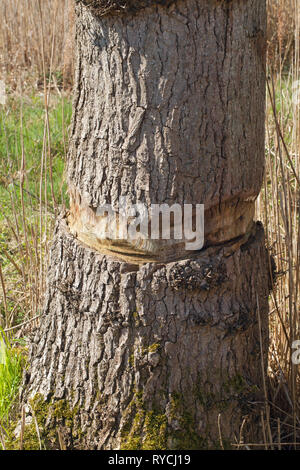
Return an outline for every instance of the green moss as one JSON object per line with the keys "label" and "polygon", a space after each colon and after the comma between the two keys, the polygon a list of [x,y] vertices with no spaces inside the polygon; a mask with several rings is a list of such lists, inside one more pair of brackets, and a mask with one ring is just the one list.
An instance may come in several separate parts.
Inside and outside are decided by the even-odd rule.
{"label": "green moss", "polygon": [[244,378],[240,374],[236,374],[236,375],[230,378],[225,382],[223,386],[224,390],[228,394],[233,392],[237,394],[243,393],[248,387],[246,382]]}
{"label": "green moss", "polygon": [[142,392],[135,392],[134,397],[126,412],[125,420],[127,420],[126,424],[123,429],[121,443],[121,450],[162,450],[171,449],[178,450],[207,449],[207,440],[196,433],[197,425],[194,418],[186,409],[183,398],[178,394],[173,394],[170,401],[170,409],[169,418],[178,423],[178,430],[174,431],[168,424],[168,419],[165,413],[161,410],[147,410],[143,399]]}
{"label": "green moss", "polygon": [[158,449],[162,450],[166,450],[167,446],[166,440],[167,430],[167,419],[165,415],[161,413],[156,413],[153,411],[149,411],[151,412],[146,413],[144,426],[145,430],[145,438],[143,442],[143,448],[145,449],[154,450]]}
{"label": "green moss", "polygon": [[128,361],[129,365],[131,368],[135,366],[135,353],[134,346],[130,346],[130,348],[128,352],[129,356]]}
{"label": "green moss", "polygon": [[[200,375],[191,395],[196,406],[189,407],[181,393],[173,393],[169,400],[168,411],[157,409],[148,410],[143,400],[143,392],[134,392],[133,398],[124,415],[125,425],[122,432],[121,449],[126,450],[161,450],[165,449],[182,450],[191,450],[231,448],[231,443],[224,435],[222,439],[222,447],[218,440],[212,443],[211,438],[215,433],[211,427],[215,426],[209,416],[212,409],[214,418],[218,414],[232,408],[236,402],[247,405],[249,397],[256,391],[256,387],[251,386],[240,373],[233,376],[222,376],[222,385],[216,392],[211,383],[201,380]],[[200,432],[194,412],[198,405],[201,405],[206,416],[206,428]],[[151,351],[156,352],[160,345],[156,343],[143,349],[144,353]],[[214,371],[214,376],[218,377],[218,371]],[[162,401],[167,401],[166,395]]]}
{"label": "green moss", "polygon": [[134,353],[132,353],[129,357],[129,365],[132,367],[134,367],[135,359]]}
{"label": "green moss", "polygon": [[67,427],[71,428],[73,425],[74,419],[78,415],[78,411],[79,411],[78,407],[74,407],[73,409],[70,408],[69,403],[65,400],[59,400],[54,403],[52,409],[54,410],[52,411],[53,417],[55,417],[57,421],[64,421],[64,423]]}
{"label": "green moss", "polygon": [[199,384],[197,384],[194,390],[194,394],[196,399],[199,403],[204,409],[204,410],[208,410],[215,404],[216,400],[216,398],[214,394],[210,392],[206,392]]}
{"label": "green moss", "polygon": [[[164,450],[168,449],[181,450],[198,450],[212,448],[220,448],[220,442],[213,443],[209,442],[210,429],[208,424],[201,436],[198,431],[199,426],[192,410],[188,407],[184,398],[180,393],[173,393],[169,399],[168,414],[158,406],[149,409],[144,400],[142,391],[133,390],[133,397],[123,417],[125,423],[121,432],[121,450]],[[29,402],[39,429],[42,449],[59,449],[57,430],[60,429],[66,433],[69,449],[81,442],[84,434],[78,425],[78,407],[71,408],[67,400],[45,400],[42,395],[37,395]],[[213,407],[223,411],[236,399],[245,398],[253,389],[242,376],[238,375],[225,379],[220,392],[216,395],[211,392],[209,384],[201,384],[200,378],[193,392],[194,400],[203,406],[204,411],[208,412]],[[25,427],[23,442],[23,449],[28,450],[40,450],[40,444],[37,432],[35,419]],[[7,449],[20,449],[20,444],[13,434],[16,424],[10,429],[6,444]],[[146,348],[147,352],[156,352],[159,348],[159,344],[155,343]],[[223,448],[230,448],[230,444],[224,437],[223,442]],[[129,362],[134,363],[134,353],[129,356]]]}
{"label": "green moss", "polygon": [[206,437],[202,437],[196,432],[197,424],[194,418],[185,405],[183,397],[179,394],[173,394],[171,398],[171,419],[175,420],[179,423],[178,429],[170,434],[168,439],[170,447],[175,450],[203,450],[208,448],[208,443]]}
{"label": "green moss", "polygon": [[134,311],[132,315],[135,327],[139,328],[138,327],[140,326],[141,322],[140,317],[138,312],[136,311],[135,313]]}
{"label": "green moss", "polygon": [[144,356],[153,353],[157,352],[161,344],[157,343],[150,344],[152,345],[142,347],[141,352],[142,356]]}
{"label": "green moss", "polygon": [[148,348],[148,352],[150,353],[154,353],[159,349],[160,345],[159,343],[155,343],[151,344]]}
{"label": "green moss", "polygon": [[245,399],[250,395],[257,391],[257,386],[253,386],[249,385],[244,377],[240,374],[237,374],[231,377],[225,377],[219,392],[217,393],[212,393],[209,389],[209,384],[203,384],[200,377],[199,377],[194,389],[194,394],[195,398],[203,408],[205,412],[213,408],[217,407],[220,412],[225,411],[232,404],[232,400]]}
{"label": "green moss", "polygon": [[[59,449],[59,447],[57,431],[59,427],[66,430],[71,435],[73,440],[81,439],[83,436],[81,429],[74,425],[78,412],[78,407],[71,408],[67,400],[52,400],[46,401],[42,395],[38,394],[29,402],[33,416],[32,422],[25,426],[23,440],[23,450],[39,450],[40,446],[44,449]],[[6,441],[6,448],[9,450],[16,450],[20,449],[20,441],[16,438],[14,433],[17,423],[12,423]],[[40,441],[38,436],[37,427],[40,435]]]}
{"label": "green moss", "polygon": [[138,347],[135,351],[133,347],[129,352],[129,356],[128,361],[130,367],[134,367],[136,358],[141,357],[147,356],[148,354],[152,354],[159,350],[160,344],[158,343],[154,343],[149,346],[139,347]]}
{"label": "green moss", "polygon": [[[26,426],[24,431],[23,442],[23,450],[40,450],[40,445],[36,428],[34,422],[30,423],[32,424]],[[16,438],[14,434],[15,426],[13,423],[7,432],[7,436],[5,442],[5,446],[7,450],[20,450],[20,440]],[[44,448],[42,445],[42,449]]]}
{"label": "green moss", "polygon": [[167,450],[167,419],[164,413],[152,410],[146,410],[143,400],[143,393],[135,391],[134,397],[127,410],[125,418],[127,421],[122,433],[121,444],[121,450]]}

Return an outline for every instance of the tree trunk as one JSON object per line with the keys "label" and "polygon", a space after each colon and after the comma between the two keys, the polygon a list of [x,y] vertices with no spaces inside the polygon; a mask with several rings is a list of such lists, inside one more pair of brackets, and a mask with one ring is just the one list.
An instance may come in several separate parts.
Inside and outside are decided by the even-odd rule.
{"label": "tree trunk", "polygon": [[[238,439],[243,420],[247,416],[243,429],[244,438],[258,440],[260,435],[258,402],[263,402],[262,368],[266,374],[266,360],[261,361],[260,352],[268,348],[268,262],[262,225],[253,222],[255,200],[260,190],[264,171],[265,39],[265,2],[261,0],[222,0],[132,1],[76,0],[77,54],[73,124],[68,162],[68,180],[70,191],[70,213],[58,221],[53,243],[44,313],[30,352],[30,366],[24,387],[23,400],[29,401],[39,417],[46,403],[50,411],[41,423],[48,430],[47,445],[56,447],[56,429],[68,448],[110,449],[197,449],[224,446]],[[115,235],[105,240],[99,236],[102,220],[96,208],[108,203],[117,209],[120,196],[126,196],[129,204],[205,204],[205,246],[199,251],[186,251],[182,240],[120,240]]]}

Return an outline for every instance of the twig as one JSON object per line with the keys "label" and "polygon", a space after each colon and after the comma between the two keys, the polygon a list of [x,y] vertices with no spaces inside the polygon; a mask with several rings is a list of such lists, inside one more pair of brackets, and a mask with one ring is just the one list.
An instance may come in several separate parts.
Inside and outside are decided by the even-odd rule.
{"label": "twig", "polygon": [[21,414],[21,422],[20,439],[20,450],[23,450],[23,444],[24,434],[26,422],[26,419],[25,408],[23,404]]}
{"label": "twig", "polygon": [[223,441],[222,441],[221,424],[221,415],[219,412],[218,417],[218,424],[219,440],[221,449],[224,450]]}
{"label": "twig", "polygon": [[32,322],[37,319],[42,315],[40,314],[22,323],[6,329],[4,331],[5,333],[12,330],[19,328],[31,322]]}

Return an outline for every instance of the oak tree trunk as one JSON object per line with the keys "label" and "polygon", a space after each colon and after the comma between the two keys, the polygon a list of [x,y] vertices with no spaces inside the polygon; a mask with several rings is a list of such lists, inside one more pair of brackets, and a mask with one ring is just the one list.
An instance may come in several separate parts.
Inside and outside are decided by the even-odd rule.
{"label": "oak tree trunk", "polygon": [[[23,400],[32,403],[42,400],[53,410],[47,416],[45,428],[56,429],[68,448],[108,449],[196,449],[223,446],[239,440],[241,425],[244,439],[260,440],[260,416],[259,403],[263,402],[262,368],[266,374],[266,360],[261,361],[261,351],[268,348],[268,262],[262,225],[253,221],[255,200],[260,190],[264,171],[265,41],[266,10],[264,0],[144,0],[76,0],[76,32],[77,54],[73,122],[68,160],[68,181],[70,192],[70,213],[59,218],[54,236],[44,313],[30,351],[30,366],[24,385]],[[205,245],[199,252],[186,252],[182,242],[161,240],[132,242],[115,238],[104,240],[97,236],[102,221],[96,212],[98,205],[109,204],[117,207],[120,196],[126,196],[130,204],[205,204]],[[58,446],[52,433],[47,445]]]}

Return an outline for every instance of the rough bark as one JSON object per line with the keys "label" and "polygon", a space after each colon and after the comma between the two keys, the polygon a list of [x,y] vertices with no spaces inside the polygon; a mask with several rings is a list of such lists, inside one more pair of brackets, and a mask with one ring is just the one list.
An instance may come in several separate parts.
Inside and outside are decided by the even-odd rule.
{"label": "rough bark", "polygon": [[[219,446],[218,417],[220,412],[223,443],[234,443],[234,435],[238,437],[244,416],[248,415],[248,423],[244,430],[244,437],[257,439],[259,435],[259,402],[263,402],[261,375],[259,331],[257,321],[257,304],[258,298],[263,327],[264,350],[267,345],[267,319],[265,314],[268,308],[267,259],[262,228],[257,224],[250,239],[211,248],[194,258],[161,265],[148,263],[138,269],[100,254],[81,245],[69,233],[66,224],[61,220],[56,232],[52,250],[48,289],[44,315],[31,350],[31,367],[26,391],[33,397],[38,393],[49,401],[67,400],[72,408],[78,410],[72,424],[66,424],[62,416],[54,424],[62,427],[68,448],[112,449],[125,448],[176,448],[191,449],[215,447]],[[76,435],[80,428],[80,440]]]}
{"label": "rough bark", "polygon": [[[126,196],[131,204],[141,202],[149,206],[154,203],[205,204],[206,243],[219,243],[246,233],[253,218],[254,201],[261,187],[264,165],[264,108],[265,98],[264,59],[265,8],[264,1],[253,0],[226,2],[213,0],[189,1],[175,2],[169,9],[157,6],[145,9],[134,15],[108,16],[100,20],[82,6],[78,8],[77,34],[78,52],[75,97],[75,112],[68,169],[69,184],[72,190],[71,225],[78,238],[89,244],[96,235],[93,220],[87,228],[81,216],[88,214],[91,220],[98,205],[108,203],[117,206],[120,196]],[[182,256],[182,244],[161,243],[150,248],[151,259],[159,254],[160,260]]]}
{"label": "rough bark", "polygon": [[[222,442],[229,443],[238,435],[245,414],[248,418],[244,431],[246,438],[259,439],[258,403],[263,401],[258,314],[261,318],[263,349],[267,349],[268,266],[262,226],[253,222],[254,201],[260,190],[264,167],[264,103],[265,87],[264,66],[265,2],[261,0],[179,0],[165,6],[154,1],[139,12],[109,12],[100,18],[92,8],[104,2],[77,1],[77,64],[72,135],[68,163],[68,179],[71,196],[70,215],[58,222],[53,243],[44,316],[32,346],[23,399],[40,396],[50,404],[65,401],[73,411],[71,423],[65,416],[47,417],[47,426],[61,426],[67,447],[98,449],[137,448],[206,448],[220,445],[218,419],[221,413]],[[131,203],[205,204],[205,247],[199,252],[186,253],[178,240],[133,246],[113,240],[107,245],[97,236],[98,224],[95,208],[108,202],[117,207],[120,196],[126,196]]]}

